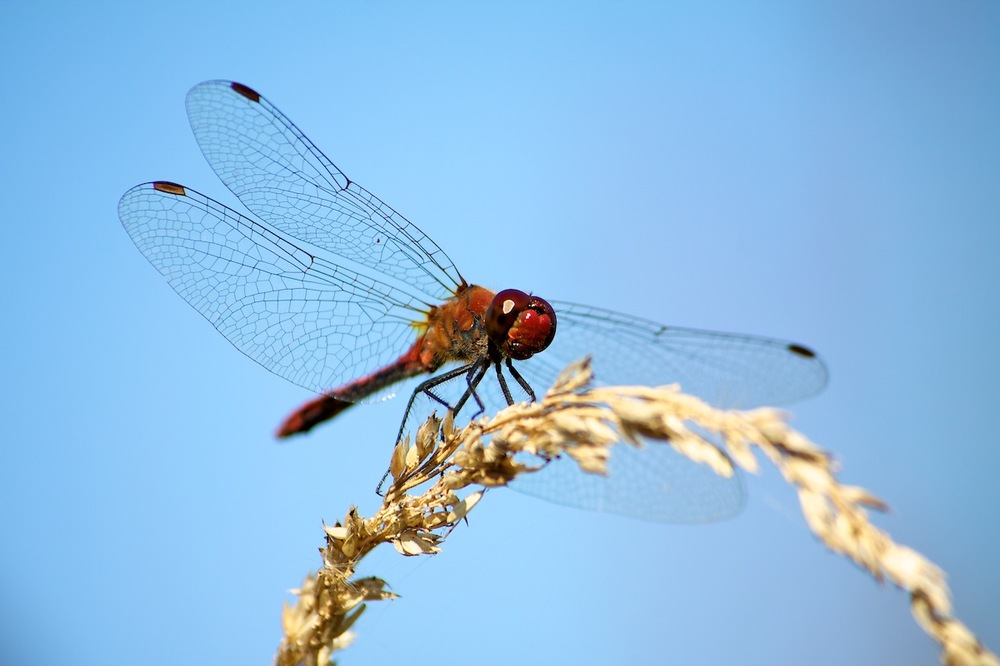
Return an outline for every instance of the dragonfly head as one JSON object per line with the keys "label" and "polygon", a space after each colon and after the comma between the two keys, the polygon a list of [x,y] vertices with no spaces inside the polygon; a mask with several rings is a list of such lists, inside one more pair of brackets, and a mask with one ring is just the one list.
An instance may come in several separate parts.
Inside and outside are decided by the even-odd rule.
{"label": "dragonfly head", "polygon": [[551,305],[545,300],[514,289],[506,289],[496,294],[486,312],[485,327],[489,338],[498,346],[502,353],[515,360],[524,360],[547,348],[552,341],[556,331],[556,315]]}

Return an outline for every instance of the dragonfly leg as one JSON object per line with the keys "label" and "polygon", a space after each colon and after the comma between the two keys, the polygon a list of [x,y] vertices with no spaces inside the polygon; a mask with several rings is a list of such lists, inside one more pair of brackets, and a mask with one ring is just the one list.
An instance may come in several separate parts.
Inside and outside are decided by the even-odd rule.
{"label": "dragonfly leg", "polygon": [[[419,395],[423,394],[450,410],[456,415],[466,403],[470,396],[474,398],[479,409],[473,418],[482,414],[485,409],[484,405],[475,390],[490,365],[482,359],[474,362],[454,369],[426,380],[417,386],[409,398],[396,439],[397,444],[402,440],[411,416],[412,409],[415,401]],[[466,374],[467,387],[460,399],[453,405],[433,392],[436,387],[457,377]],[[382,491],[389,474],[388,469],[377,486],[376,493],[382,497]]]}
{"label": "dragonfly leg", "polygon": [[[515,369],[511,358],[507,356],[506,363],[507,367],[510,372],[512,377],[516,380],[519,386],[526,392],[529,397],[531,402],[536,402],[536,397],[534,391],[528,383],[519,372]],[[514,403],[508,390],[505,381],[501,380],[501,385],[503,388],[509,405]],[[497,367],[498,377],[500,373],[499,364]]]}
{"label": "dragonfly leg", "polygon": [[457,414],[467,401],[470,396],[476,401],[478,409],[477,412],[473,414],[472,419],[477,418],[485,412],[485,406],[478,394],[476,389],[487,371],[490,364],[481,361],[469,370],[467,377],[467,389],[455,406],[452,411]]}
{"label": "dragonfly leg", "polygon": [[[494,365],[498,381],[506,401],[508,405],[513,405],[514,403],[513,397],[508,386],[506,379],[503,374],[500,362],[495,362]],[[512,367],[510,364],[510,360],[508,357],[508,366],[512,371]]]}
{"label": "dragonfly leg", "polygon": [[415,388],[408,401],[396,440],[397,443],[401,441],[415,401],[419,395],[423,394],[445,407],[456,412],[467,397],[463,397],[459,404],[455,407],[433,392],[434,388],[463,374],[469,374],[476,370],[478,362],[471,363],[430,378],[421,383]]}

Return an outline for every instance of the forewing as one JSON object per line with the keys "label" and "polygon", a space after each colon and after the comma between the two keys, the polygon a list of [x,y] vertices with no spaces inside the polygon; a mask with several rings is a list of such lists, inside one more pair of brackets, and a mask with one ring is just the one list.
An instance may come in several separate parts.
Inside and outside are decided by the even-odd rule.
{"label": "forewing", "polygon": [[697,396],[716,406],[730,408],[745,408],[764,405],[779,405],[814,395],[823,389],[827,381],[827,370],[821,359],[802,345],[772,338],[698,330],[664,325],[600,308],[552,301],[557,317],[557,333],[550,347],[518,367],[547,386],[561,369],[574,360],[588,355],[592,356],[596,380],[605,385],[663,385],[678,382],[683,391]]}
{"label": "forewing", "polygon": [[272,372],[316,393],[323,391],[389,363],[412,343],[414,332],[411,322],[420,317],[418,298],[386,283],[358,274],[310,252],[275,231],[195,191],[170,183],[142,183],[126,192],[119,203],[119,218],[138,248],[187,302],[210,321],[234,346]]}
{"label": "forewing", "polygon": [[463,279],[445,253],[426,235],[379,199],[349,179],[273,104],[246,86],[228,81],[207,81],[192,88],[187,97],[187,109],[192,129],[207,161],[227,187],[261,220],[290,236],[327,251],[348,262],[360,274],[375,274],[381,280],[394,280],[420,292],[427,304],[437,304],[450,297]]}
{"label": "forewing", "polygon": [[[599,308],[552,301],[557,317],[557,332],[551,347],[517,366],[539,392],[547,389],[561,369],[578,358],[592,356],[596,382],[606,385],[663,385],[678,382],[682,389],[717,406],[732,408],[784,403],[816,394],[826,385],[827,371],[821,360],[808,349],[795,343],[767,338],[664,326],[650,321]],[[746,498],[740,474],[725,478],[675,452],[667,442],[648,441],[641,450],[621,442],[613,448],[607,477],[584,474],[571,459],[558,458],[537,474],[519,477],[510,487],[521,492],[561,504],[659,522],[698,523],[723,519],[739,513]]]}

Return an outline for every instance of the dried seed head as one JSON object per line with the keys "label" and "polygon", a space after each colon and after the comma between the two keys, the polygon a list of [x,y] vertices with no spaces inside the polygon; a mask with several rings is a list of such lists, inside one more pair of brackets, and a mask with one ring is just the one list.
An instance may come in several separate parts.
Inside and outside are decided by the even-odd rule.
{"label": "dried seed head", "polygon": [[[433,418],[419,428],[412,449],[405,439],[394,448],[390,465],[394,483],[378,513],[366,520],[351,509],[341,524],[326,528],[327,545],[323,550],[324,569],[297,589],[298,604],[286,607],[281,617],[285,636],[276,659],[276,664],[326,663],[333,652],[351,641],[350,629],[368,600],[393,598],[382,580],[351,580],[358,561],[380,543],[391,542],[399,553],[409,556],[437,553],[448,530],[463,520],[485,494],[481,489],[459,499],[455,492],[476,485],[488,487],[506,484],[517,476],[541,468],[548,460],[563,455],[571,456],[585,472],[605,474],[612,445],[640,445],[643,437],[665,440],[679,453],[725,476],[733,474],[735,463],[749,471],[757,470],[756,448],[795,486],[808,527],[832,550],[848,557],[880,580],[885,577],[909,591],[914,617],[941,644],[946,664],[1000,664],[961,623],[951,617],[951,604],[943,573],[918,553],[896,543],[869,522],[866,509],[885,510],[886,504],[864,489],[839,484],[836,464],[828,454],[788,426],[780,411],[766,408],[745,412],[720,411],[673,388],[618,387],[583,390],[591,375],[587,361],[566,370],[553,389],[537,403],[517,405],[456,431],[450,413],[443,421]],[[530,464],[515,456],[537,455],[537,464]],[[418,495],[407,494],[417,488],[425,489]]]}

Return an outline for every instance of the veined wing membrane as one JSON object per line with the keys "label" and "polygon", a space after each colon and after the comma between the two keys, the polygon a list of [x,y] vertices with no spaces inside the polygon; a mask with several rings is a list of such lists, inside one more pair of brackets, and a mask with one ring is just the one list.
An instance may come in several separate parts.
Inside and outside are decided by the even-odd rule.
{"label": "veined wing membrane", "polygon": [[[570,362],[586,355],[592,355],[596,381],[606,385],[625,384],[660,385],[678,382],[683,390],[720,407],[737,408],[784,403],[811,396],[824,388],[828,374],[824,364],[810,350],[790,342],[761,337],[671,327],[616,312],[576,304],[551,301],[558,315],[558,333],[548,349],[517,367],[540,391],[551,385],[557,373]],[[510,486],[517,491],[561,504],[648,520],[672,523],[701,523],[729,518],[741,510],[745,501],[745,490],[739,473],[728,478],[717,475],[706,466],[694,463],[673,450],[669,443],[648,441],[641,451],[621,442],[612,452],[607,477],[582,473],[572,458],[555,459],[538,473],[519,477]]]}
{"label": "veined wing membrane", "polygon": [[413,342],[412,321],[421,319],[421,298],[391,285],[354,272],[301,248],[297,243],[195,191],[168,182],[141,184],[127,191],[118,204],[121,221],[138,248],[167,279],[171,286],[242,352],[276,374],[317,393],[371,371],[393,360]]}
{"label": "veined wing membrane", "polygon": [[372,194],[347,178],[296,126],[269,101],[244,85],[225,81],[208,81],[192,88],[187,97],[187,109],[192,129],[207,161],[230,190],[261,220],[286,234],[349,261],[356,272],[374,275],[373,268],[382,279],[394,279],[422,293],[425,304],[436,304],[450,297],[463,279],[447,255],[428,236]]}
{"label": "veined wing membrane", "polygon": [[677,524],[697,524],[719,521],[737,515],[745,505],[746,493],[742,477],[738,472],[727,478],[718,475],[707,466],[695,463],[675,451],[668,443],[648,441],[641,450],[621,441],[613,449],[608,465],[608,476],[590,474],[581,470],[575,461],[566,456],[551,461],[540,471],[519,476],[509,485],[513,490],[557,504],[588,510],[625,516],[647,521]]}
{"label": "veined wing membrane", "polygon": [[624,384],[660,385],[678,382],[684,391],[698,396],[715,406],[735,408],[783,404],[814,395],[823,389],[827,381],[827,367],[811,351],[795,343],[763,337],[672,327],[604,309],[551,300],[558,317],[558,332],[549,348],[518,367],[535,382],[536,389],[545,390],[563,367],[572,361],[587,355],[592,355],[596,380],[605,385]]}

